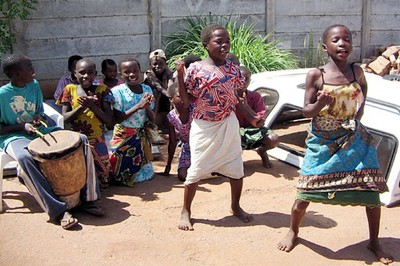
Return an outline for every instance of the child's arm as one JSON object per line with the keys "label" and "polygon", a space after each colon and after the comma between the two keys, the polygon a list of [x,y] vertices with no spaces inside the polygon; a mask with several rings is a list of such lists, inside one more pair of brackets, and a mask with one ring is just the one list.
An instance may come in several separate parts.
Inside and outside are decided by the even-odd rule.
{"label": "child's arm", "polygon": [[367,96],[367,82],[363,71],[361,67],[354,65],[354,69],[357,81],[360,85],[362,93],[359,97],[359,108],[356,115],[355,119],[360,120],[361,120],[362,117],[364,112],[364,108]]}
{"label": "child's arm", "polygon": [[150,105],[153,100],[153,95],[146,92],[139,102],[139,103],[134,106],[125,112],[122,112],[114,108],[114,112],[115,120],[118,124],[122,122],[131,116],[139,110],[141,109],[145,109],[147,114],[150,121],[154,121],[155,119],[155,115],[153,111],[151,110]]}
{"label": "child's arm", "polygon": [[75,120],[86,108],[81,105],[74,109],[73,110],[70,104],[66,102],[63,102],[62,105],[62,114],[64,118],[64,123],[70,123],[70,122]]}
{"label": "child's arm", "polygon": [[2,126],[0,129],[0,135],[6,134],[14,132],[19,132],[23,131],[29,134],[34,133],[36,129],[31,123],[22,123],[15,125],[7,125],[3,123],[2,122]]}
{"label": "child's arm", "polygon": [[166,89],[162,86],[157,78],[154,73],[153,73],[149,71],[147,72],[146,73],[146,79],[148,84],[151,88],[155,89],[162,94],[167,97],[168,97],[168,93],[167,89]]}
{"label": "child's arm", "polygon": [[306,85],[304,101],[303,114],[305,117],[310,118],[317,116],[323,107],[332,103],[333,99],[328,93],[319,90],[320,85],[317,84],[321,76],[321,72],[317,69],[313,69],[308,72],[306,78]]}
{"label": "child's arm", "polygon": [[184,82],[184,74],[185,70],[184,68],[185,64],[183,60],[180,60],[176,61],[176,66],[177,74],[178,86],[179,94],[186,110],[189,106],[190,102],[190,97],[188,93],[187,92]]}
{"label": "child's arm", "polygon": [[177,144],[177,140],[174,126],[170,123],[168,123],[169,134],[168,153],[168,158],[166,166],[165,165],[164,175],[169,176],[169,175],[171,168],[172,161],[174,156]]}

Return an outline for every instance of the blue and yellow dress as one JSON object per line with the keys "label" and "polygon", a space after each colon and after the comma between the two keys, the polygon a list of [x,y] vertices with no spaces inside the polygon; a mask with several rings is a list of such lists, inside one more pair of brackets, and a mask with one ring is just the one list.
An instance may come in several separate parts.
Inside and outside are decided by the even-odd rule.
{"label": "blue and yellow dress", "polygon": [[362,93],[361,88],[355,77],[353,69],[354,80],[348,84],[334,85],[323,82],[322,90],[329,93],[334,99],[333,103],[324,107],[317,116],[313,118],[308,128],[308,136],[306,140],[307,147],[297,186],[298,191],[297,198],[306,201],[345,205],[357,205],[373,207],[381,206],[379,194],[388,190],[385,179],[380,170],[377,158],[377,149],[372,136],[360,122],[355,119],[359,104],[358,98]]}

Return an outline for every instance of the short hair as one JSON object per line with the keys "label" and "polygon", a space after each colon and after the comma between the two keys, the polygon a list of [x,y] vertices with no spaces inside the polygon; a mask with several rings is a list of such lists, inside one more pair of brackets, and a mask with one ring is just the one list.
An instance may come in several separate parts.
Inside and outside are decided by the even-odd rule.
{"label": "short hair", "polygon": [[96,65],[94,61],[88,58],[83,58],[79,60],[78,59],[77,65],[83,62],[87,62],[86,63],[94,66],[95,69],[96,67]]}
{"label": "short hair", "polygon": [[27,59],[29,59],[28,57],[24,55],[10,54],[11,55],[6,55],[3,59],[3,64],[2,62],[3,68],[3,72],[8,78],[12,79],[15,73],[20,67],[21,62]]}
{"label": "short hair", "polygon": [[322,43],[325,44],[326,44],[328,35],[330,31],[334,28],[339,27],[344,27],[349,34],[351,38],[352,36],[350,29],[346,26],[342,24],[334,24],[328,27],[323,31],[322,38]]}
{"label": "short hair", "polygon": [[101,66],[101,71],[104,72],[106,71],[108,65],[109,66],[114,66],[114,65],[116,66],[117,65],[115,61],[112,59],[106,59],[102,61]]}
{"label": "short hair", "polygon": [[206,46],[209,41],[211,37],[213,32],[219,29],[227,30],[221,25],[217,24],[208,24],[210,25],[205,26],[201,32],[201,40],[203,44],[203,46]]}
{"label": "short hair", "polygon": [[136,62],[140,70],[141,68],[140,62],[136,59],[132,57],[127,57],[125,58],[120,61],[119,62],[119,68],[121,68],[122,63],[129,62]]}
{"label": "short hair", "polygon": [[[244,66],[239,66],[239,68],[242,73],[247,73],[245,72],[249,73],[250,77],[251,75],[251,73],[250,69]],[[243,75],[244,77],[244,74]]]}
{"label": "short hair", "polygon": [[190,54],[186,56],[183,60],[185,64],[186,69],[187,68],[189,67],[191,63],[193,63],[197,61],[201,61],[201,59],[198,55],[192,54]]}
{"label": "short hair", "polygon": [[170,86],[169,84],[168,90],[168,94],[171,99],[175,93],[178,89],[178,82],[173,82]]}
{"label": "short hair", "polygon": [[69,57],[68,60],[68,70],[71,70],[73,62],[75,61],[79,61],[79,60],[83,59],[83,57],[79,55],[73,55]]}

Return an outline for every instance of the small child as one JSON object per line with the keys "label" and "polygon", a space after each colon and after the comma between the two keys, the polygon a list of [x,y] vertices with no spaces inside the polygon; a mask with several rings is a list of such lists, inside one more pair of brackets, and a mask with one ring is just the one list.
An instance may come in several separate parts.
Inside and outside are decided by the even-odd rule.
{"label": "small child", "polygon": [[145,76],[144,83],[152,88],[155,99],[155,105],[154,110],[156,117],[156,124],[161,131],[161,132],[166,133],[168,124],[166,115],[170,110],[170,104],[168,92],[168,87],[173,81],[173,73],[171,69],[167,67],[166,61],[167,59],[165,54],[163,50],[158,49],[150,53],[149,57],[150,63],[150,69],[145,72]]}
{"label": "small child", "polygon": [[108,148],[105,141],[104,134],[107,128],[112,128],[113,124],[113,120],[111,108],[111,104],[112,98],[106,85],[94,85],[93,83],[97,74],[95,63],[89,59],[82,59],[77,62],[75,73],[79,85],[71,84],[66,86],[57,103],[62,106],[62,112],[65,123],[71,123],[71,129],[86,135],[88,137],[95,160],[96,171],[99,177],[102,189],[105,189],[109,187],[111,166],[109,159],[109,155]]}
{"label": "small child", "polygon": [[123,83],[124,82],[117,78],[118,73],[117,69],[117,65],[115,61],[111,59],[106,59],[102,61],[101,66],[101,71],[104,76],[104,77],[101,81],[100,79],[100,84],[104,84],[105,85],[110,89],[118,85],[123,84]]}
{"label": "small child", "polygon": [[[193,230],[191,219],[191,204],[195,195],[199,181],[207,177],[214,172],[229,177],[231,188],[231,207],[232,213],[244,222],[250,222],[253,218],[240,207],[240,200],[243,183],[243,170],[242,151],[240,141],[238,121],[234,113],[235,107],[241,105],[236,92],[243,84],[243,78],[238,67],[225,59],[230,49],[230,40],[228,31],[222,25],[212,24],[205,27],[201,33],[201,39],[204,47],[208,53],[208,57],[198,62],[192,63],[187,70],[187,74],[184,83],[183,71],[178,71],[178,83],[186,86],[179,86],[181,96],[185,105],[191,102],[187,94],[186,88],[192,97],[193,110],[189,141],[191,150],[191,164],[187,174],[185,184],[184,201],[181,213],[181,219],[178,227],[182,230]],[[248,115],[254,126],[260,119],[254,113]]]}
{"label": "small child", "polygon": [[179,155],[178,174],[178,179],[182,181],[186,180],[187,171],[190,166],[190,155],[189,136],[191,120],[192,120],[189,114],[189,110],[188,106],[183,103],[181,99],[179,94],[179,90],[177,82],[176,82],[169,86],[169,95],[171,95],[170,100],[174,108],[174,109],[169,112],[167,116],[169,123],[169,135],[168,154],[168,158],[164,173],[167,177],[169,174],[171,169],[171,165],[177,144],[179,139],[181,143],[181,150]]}
{"label": "small child", "polygon": [[[22,55],[8,55],[3,58],[3,72],[12,81],[0,88],[0,147],[8,154],[18,161],[20,168],[18,174],[23,180],[29,191],[43,209],[49,216],[51,221],[59,223],[63,229],[69,230],[78,224],[78,220],[68,212],[69,206],[59,198],[54,192],[49,183],[27,149],[29,143],[40,135],[34,134],[37,127],[42,134],[61,129],[52,127],[45,128],[45,127],[38,128],[43,117],[43,97],[39,84],[34,78],[34,71],[31,60],[27,57]],[[85,187],[81,190],[82,210],[98,216],[104,215],[104,211],[100,207],[96,206],[94,202],[100,198],[100,191],[96,175],[93,174],[88,171]],[[89,169],[94,162],[89,150],[85,148],[85,161]],[[86,147],[88,143],[87,137],[81,133],[81,138]]]}
{"label": "small child", "polygon": [[57,101],[62,93],[65,87],[69,84],[78,84],[75,74],[76,63],[83,58],[79,55],[73,55],[68,58],[68,69],[69,73],[65,75],[59,80],[54,96],[55,101]]}
{"label": "small child", "polygon": [[140,83],[141,79],[141,75],[140,64],[138,60],[131,58],[127,58],[120,63],[120,76],[126,82],[111,89],[114,99],[113,108],[115,119],[117,123],[114,127],[113,137],[110,143],[112,153],[110,157],[114,176],[112,177],[117,183],[131,187],[133,187],[134,183],[151,179],[154,175],[154,171],[152,163],[151,144],[148,136],[146,133],[146,124],[150,121],[154,121],[155,115],[152,109],[154,107],[152,90],[149,86]]}
{"label": "small child", "polygon": [[250,70],[246,67],[240,65],[239,67],[245,79],[245,83],[241,92],[246,100],[248,105],[262,118],[258,123],[259,127],[253,127],[245,118],[242,113],[236,111],[236,115],[238,119],[240,127],[240,134],[242,142],[242,147],[247,150],[251,149],[255,149],[261,158],[263,163],[264,167],[268,168],[272,167],[272,165],[267,154],[267,150],[274,148],[279,144],[278,136],[272,130],[264,126],[266,111],[263,99],[259,93],[255,91],[248,91],[247,88],[250,84],[251,74]]}
{"label": "small child", "polygon": [[319,68],[310,70],[307,74],[303,113],[305,117],[313,118],[308,129],[307,145],[297,187],[297,198],[292,206],[290,228],[287,234],[278,244],[278,249],[287,252],[292,250],[298,237],[300,224],[303,219],[310,202],[317,202],[336,205],[365,206],[369,229],[369,242],[367,247],[372,251],[380,262],[387,264],[393,262],[393,257],[384,251],[379,241],[379,231],[381,211],[381,205],[379,194],[388,190],[385,179],[380,170],[377,158],[377,149],[372,136],[360,122],[367,96],[367,83],[363,71],[359,66],[348,63],[348,59],[353,49],[351,32],[345,25],[334,24],[325,29],[322,36],[323,48],[328,54],[329,60],[327,64]]}

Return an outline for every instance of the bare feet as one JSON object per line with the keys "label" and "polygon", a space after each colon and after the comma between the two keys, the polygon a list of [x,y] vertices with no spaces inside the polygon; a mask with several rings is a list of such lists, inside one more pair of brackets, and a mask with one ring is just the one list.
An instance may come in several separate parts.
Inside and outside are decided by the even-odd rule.
{"label": "bare feet", "polygon": [[370,242],[367,247],[367,248],[373,252],[378,260],[379,261],[384,264],[387,265],[393,262],[393,257],[389,254],[382,250],[382,248],[379,242]]}
{"label": "bare feet", "polygon": [[278,243],[277,248],[282,251],[289,252],[294,248],[295,243],[297,239],[297,235],[294,231],[290,230],[289,231],[285,237]]}
{"label": "bare feet", "polygon": [[178,228],[185,231],[192,231],[194,230],[193,226],[191,222],[190,216],[191,214],[187,210],[183,208],[181,212],[181,219],[179,223]]}
{"label": "bare feet", "polygon": [[269,157],[267,153],[267,152],[259,150],[257,150],[257,152],[261,158],[263,165],[266,168],[270,168],[272,167],[272,163],[270,162]]}
{"label": "bare feet", "polygon": [[253,216],[244,211],[241,207],[232,208],[234,207],[232,207],[231,211],[233,215],[234,215],[240,219],[242,221],[246,223],[248,223],[252,221],[253,220]]}

